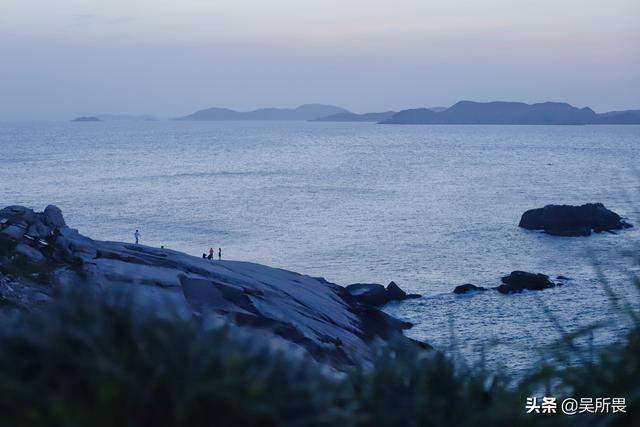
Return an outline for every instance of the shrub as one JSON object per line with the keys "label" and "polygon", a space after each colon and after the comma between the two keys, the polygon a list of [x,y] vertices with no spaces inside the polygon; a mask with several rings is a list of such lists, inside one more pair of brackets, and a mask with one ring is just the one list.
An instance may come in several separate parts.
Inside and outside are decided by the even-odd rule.
{"label": "shrub", "polygon": [[[342,373],[329,371],[305,359],[292,357],[238,337],[229,327],[205,328],[200,321],[141,308],[126,298],[102,297],[76,293],[65,295],[41,311],[17,313],[17,317],[0,321],[0,424],[12,426],[346,426],[448,426],[581,425],[592,422],[603,425],[640,425],[637,413],[640,394],[640,330],[636,324],[627,340],[609,347],[587,362],[564,368],[543,366],[512,382],[481,367],[462,367],[446,354],[394,346],[382,348],[371,364]],[[556,396],[626,397],[628,404],[627,415],[577,416],[525,414],[526,396],[541,395],[541,389]]]}

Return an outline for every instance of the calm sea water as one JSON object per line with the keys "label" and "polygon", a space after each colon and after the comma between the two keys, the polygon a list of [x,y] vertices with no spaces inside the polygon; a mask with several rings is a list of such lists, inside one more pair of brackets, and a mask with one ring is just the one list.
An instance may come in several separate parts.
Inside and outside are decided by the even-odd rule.
{"label": "calm sea water", "polygon": [[[549,312],[569,331],[595,321],[611,320],[611,328],[595,337],[595,343],[605,343],[624,333],[624,322],[611,314],[609,301],[592,265],[598,264],[617,291],[637,302],[637,294],[629,290],[626,273],[635,266],[620,251],[633,247],[639,236],[638,228],[615,235],[605,234],[584,238],[558,238],[517,228],[522,211],[552,203],[578,204],[599,201],[638,224],[633,210],[640,207],[640,126],[399,126],[290,122],[155,122],[51,123],[0,123],[0,204],[21,204],[40,209],[51,202],[61,207],[69,224],[95,239],[132,240],[135,228],[141,229],[143,243],[174,248],[199,256],[211,246],[223,248],[224,258],[259,262],[326,278],[340,284],[395,281],[406,290],[425,294],[424,298],[386,307],[388,312],[417,324],[409,334],[446,349],[454,338],[465,357],[474,362],[483,347],[490,361],[517,368],[533,363],[539,349],[559,336]],[[472,296],[455,296],[450,292],[458,284],[498,285],[500,276],[517,269],[572,277],[572,281],[562,288],[510,296],[490,292]]]}

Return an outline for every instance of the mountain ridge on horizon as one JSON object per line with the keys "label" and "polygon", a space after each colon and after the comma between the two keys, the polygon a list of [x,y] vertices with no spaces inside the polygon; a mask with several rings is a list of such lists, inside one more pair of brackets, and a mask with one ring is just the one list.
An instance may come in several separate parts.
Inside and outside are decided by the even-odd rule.
{"label": "mountain ridge on horizon", "polygon": [[[248,111],[239,111],[227,108],[213,107],[199,110],[191,114],[173,119],[181,121],[243,121],[254,120],[275,121],[282,120],[324,122],[367,122],[383,124],[545,124],[573,125],[594,124],[640,124],[640,109],[620,110],[597,113],[589,107],[579,108],[565,102],[550,102],[528,103],[512,101],[496,101],[482,102],[462,100],[449,107],[428,107],[413,108],[395,111],[371,112],[359,114],[338,106],[325,104],[303,104],[294,108],[266,107]],[[102,114],[94,116],[102,121],[123,120],[157,120],[154,116],[146,115],[134,115]]]}
{"label": "mountain ridge on horizon", "polygon": [[320,104],[317,103],[313,104],[303,104],[294,108],[276,108],[274,107],[262,108],[244,112],[234,110],[227,108],[213,107],[205,109],[199,110],[191,114],[177,118],[176,120],[202,120],[206,121],[227,120],[312,120],[340,113],[350,113],[346,109],[332,105]]}
{"label": "mountain ridge on horizon", "polygon": [[510,125],[519,124],[542,125],[575,125],[598,124],[640,124],[640,110],[631,110],[617,111],[599,114],[588,107],[579,108],[565,102],[553,102],[549,101],[529,104],[521,102],[503,101],[479,102],[463,100],[442,111],[437,112],[427,108],[419,108],[403,110],[389,118],[377,123],[384,124],[495,124]]}

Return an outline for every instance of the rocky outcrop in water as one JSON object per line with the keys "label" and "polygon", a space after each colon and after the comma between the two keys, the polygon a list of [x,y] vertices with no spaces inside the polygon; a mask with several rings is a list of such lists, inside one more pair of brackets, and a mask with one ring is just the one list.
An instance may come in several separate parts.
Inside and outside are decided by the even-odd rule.
{"label": "rocky outcrop in water", "polygon": [[519,227],[531,230],[543,230],[549,234],[559,236],[589,236],[592,231],[599,233],[605,231],[621,230],[632,226],[621,218],[618,214],[608,209],[601,203],[590,203],[579,206],[563,205],[548,205],[542,208],[528,210],[522,216]]}
{"label": "rocky outcrop in water", "polygon": [[[28,309],[53,297],[59,289],[81,287],[102,292],[126,290],[138,303],[160,308],[169,305],[185,315],[209,316],[270,338],[273,342],[295,348],[319,361],[339,367],[367,360],[378,346],[389,340],[399,340],[411,345],[416,345],[401,333],[411,325],[392,317],[353,296],[347,289],[322,279],[252,263],[233,261],[210,261],[168,249],[124,243],[93,240],[68,227],[60,210],[50,205],[42,213],[20,206],[11,206],[0,210],[0,310],[5,306]],[[409,297],[391,284],[385,291],[385,295]]]}
{"label": "rocky outcrop in water", "polygon": [[393,280],[386,288],[383,285],[374,283],[358,283],[349,285],[345,288],[355,299],[364,304],[376,307],[382,306],[392,301],[401,301],[407,299],[418,298],[422,295],[414,294],[408,294],[399,287]]}
{"label": "rocky outcrop in water", "polygon": [[514,271],[507,276],[503,276],[501,280],[503,284],[495,288],[499,292],[504,294],[517,293],[521,292],[524,290],[540,290],[552,288],[558,285],[550,280],[549,276],[539,273],[538,274],[521,271]]}
{"label": "rocky outcrop in water", "polygon": [[454,289],[453,293],[458,294],[463,294],[472,292],[485,291],[488,289],[483,287],[482,287],[471,284],[464,284],[458,286]]}
{"label": "rocky outcrop in water", "polygon": [[503,294],[519,293],[525,290],[542,290],[562,286],[564,282],[571,279],[563,276],[556,276],[557,282],[550,280],[549,276],[539,273],[533,273],[521,271],[513,271],[508,275],[501,278],[502,285],[490,288],[487,288],[470,284],[466,284],[458,286],[454,289],[453,293],[458,294],[474,293],[480,291],[485,291],[489,289],[496,290]]}

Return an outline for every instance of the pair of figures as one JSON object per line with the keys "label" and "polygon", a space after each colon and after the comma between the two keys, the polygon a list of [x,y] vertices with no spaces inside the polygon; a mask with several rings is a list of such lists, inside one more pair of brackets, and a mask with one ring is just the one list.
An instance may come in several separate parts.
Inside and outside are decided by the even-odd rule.
{"label": "pair of figures", "polygon": [[[209,260],[213,260],[214,255],[214,251],[215,252],[213,248],[211,248],[210,247],[208,256],[207,257],[204,253],[203,256],[203,258],[207,258]],[[221,260],[222,253],[221,248],[218,248],[218,259]]]}

